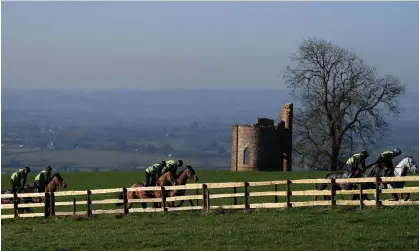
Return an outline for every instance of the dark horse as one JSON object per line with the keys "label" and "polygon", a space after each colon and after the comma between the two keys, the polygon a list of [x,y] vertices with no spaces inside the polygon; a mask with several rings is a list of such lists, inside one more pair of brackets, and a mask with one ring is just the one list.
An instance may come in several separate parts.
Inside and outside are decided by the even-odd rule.
{"label": "dark horse", "polygon": [[[45,187],[38,190],[36,186],[33,184],[28,185],[23,188],[20,192],[21,193],[32,193],[51,192],[55,192],[58,187],[66,188],[67,186],[63,179],[58,172],[52,176],[50,181]],[[43,197],[24,197],[22,198],[18,198],[20,204],[27,203],[41,203],[44,201]],[[18,211],[20,213],[27,211],[28,213],[32,213],[33,211],[29,208],[19,208]],[[11,200],[7,203],[13,203],[13,200]]]}
{"label": "dark horse", "polygon": [[[145,187],[143,183],[139,182],[134,184],[129,187],[132,188],[138,188],[137,190],[133,191],[129,191],[126,195],[128,200],[137,199],[141,199],[160,198],[162,197],[162,193],[160,190],[156,191],[145,191],[141,188]],[[171,172],[166,172],[160,176],[157,180],[156,182],[156,186],[163,186],[176,185],[176,179],[172,176]],[[125,209],[129,210],[133,205],[133,202],[128,202]],[[156,208],[160,207],[161,203],[157,202],[153,202],[155,208]],[[119,201],[123,199],[123,193],[119,193],[117,197],[118,197]],[[146,208],[147,207],[147,203],[145,202],[141,202],[142,208]],[[125,204],[117,202],[115,206],[122,206]],[[165,203],[169,204],[168,202]]]}
{"label": "dark horse", "polygon": [[[187,182],[189,180],[193,182],[197,182],[198,181],[198,177],[195,172],[191,165],[186,165],[185,169],[182,170],[177,176],[177,185],[185,185]],[[172,190],[172,191],[169,196],[181,196],[185,195],[186,191],[187,190]],[[175,205],[174,200],[171,204],[172,207],[179,207],[183,205],[184,201],[183,199],[178,205]],[[188,200],[191,206],[194,206],[192,200]]]}
{"label": "dark horse", "polygon": [[[380,168],[376,162],[367,166],[364,173],[362,174],[361,178],[372,177],[382,177],[391,176],[393,168],[391,167]],[[334,188],[336,191],[343,190],[352,190],[358,187],[352,183],[348,183],[335,183]],[[344,179],[344,172],[336,172],[334,173],[330,173],[326,175],[325,179]],[[376,185],[370,182],[368,183],[360,183],[362,189],[374,189]],[[331,184],[322,183],[317,186],[317,190],[324,190],[326,187],[329,191],[331,188]],[[354,194],[351,200],[355,200],[359,199],[359,194]],[[325,195],[323,200],[330,200],[330,195]],[[368,198],[366,194],[364,194],[363,199],[367,200]]]}
{"label": "dark horse", "polygon": [[[197,181],[199,177],[195,174],[195,170],[189,164],[180,172],[175,180],[169,171],[165,173],[159,177],[157,183],[156,181],[156,186],[184,185],[186,184],[188,180]],[[129,200],[134,199],[158,198],[162,197],[161,191],[154,191],[152,194],[146,193],[140,189],[144,186],[140,182],[131,186],[132,187],[136,187],[141,188],[137,191],[127,192],[127,197]],[[185,195],[185,190],[171,190],[166,192],[167,193],[166,197]],[[154,203],[154,208],[159,208],[161,204],[159,203]],[[127,203],[127,209],[131,208],[133,203],[129,202],[131,203]],[[118,195],[118,199],[122,199],[124,194],[120,193]],[[143,209],[147,207],[147,203],[141,203]],[[167,202],[166,206],[174,206],[173,202],[171,203]],[[122,203],[116,203],[116,206],[122,206]]]}

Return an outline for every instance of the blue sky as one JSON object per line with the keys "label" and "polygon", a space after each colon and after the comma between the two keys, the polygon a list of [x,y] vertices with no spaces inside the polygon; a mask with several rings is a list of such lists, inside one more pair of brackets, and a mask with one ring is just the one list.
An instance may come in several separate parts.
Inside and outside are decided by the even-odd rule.
{"label": "blue sky", "polygon": [[100,88],[125,88],[148,89],[181,88],[252,88],[275,89],[284,88],[282,73],[289,61],[289,56],[296,51],[302,39],[315,36],[355,50],[368,64],[376,68],[382,74],[393,74],[410,87],[418,90],[419,78],[419,2],[353,2],[349,3],[325,2],[182,2],[2,2],[2,87],[17,88]]}

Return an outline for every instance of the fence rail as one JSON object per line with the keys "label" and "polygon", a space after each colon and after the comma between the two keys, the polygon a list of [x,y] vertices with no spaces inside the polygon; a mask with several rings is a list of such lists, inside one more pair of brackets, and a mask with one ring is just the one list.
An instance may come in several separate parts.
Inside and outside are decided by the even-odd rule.
{"label": "fence rail", "polygon": [[[46,217],[71,215],[124,214],[139,212],[159,212],[200,210],[207,211],[218,208],[229,209],[289,208],[294,207],[328,206],[332,207],[338,206],[359,206],[362,210],[363,206],[390,206],[419,205],[419,201],[400,201],[380,200],[380,194],[419,193],[419,186],[390,189],[380,189],[380,182],[419,182],[419,176],[411,176],[407,177],[385,177],[338,179],[306,179],[290,180],[243,182],[205,183],[199,183],[176,186],[98,189],[75,191],[62,191],[51,193],[3,194],[0,199],[13,199],[13,204],[2,204],[1,210],[13,210],[13,214],[2,214],[1,219],[32,217]],[[356,183],[374,183],[376,188],[365,190],[361,189],[353,190],[337,190],[334,184],[347,182]],[[162,198],[133,199],[127,199],[127,192],[140,191],[162,191]],[[314,190],[293,190],[294,185],[318,184],[321,183],[331,185],[329,190],[317,190],[316,185]],[[126,203],[156,203],[161,203],[161,208],[132,208],[125,210]],[[187,195],[167,197],[165,192],[175,190],[195,190],[197,195]],[[178,207],[169,207],[166,203],[188,200],[195,200],[197,205]],[[92,195],[115,195],[115,193],[122,193],[122,199],[108,199],[92,200]],[[94,209],[95,205],[115,204],[120,202],[123,206],[119,209]],[[249,203],[252,197],[273,197],[275,202]],[[44,208],[44,213],[18,213],[21,208]],[[211,205],[216,199],[233,198],[233,204],[225,205]],[[19,203],[18,200],[24,198],[33,198],[36,197],[41,198],[43,203]],[[337,199],[337,196],[350,195],[358,195],[360,200],[345,200]],[[248,191],[255,187],[265,187],[273,185],[274,191]],[[302,196],[314,196],[314,201],[294,201],[293,198]],[[58,206],[72,206],[73,210],[69,212],[55,212]],[[69,197],[73,196],[72,201],[56,201],[56,197]],[[233,188],[233,193],[215,193],[220,189],[230,189]],[[364,200],[362,195],[374,195],[375,200]],[[329,196],[329,200],[317,200],[317,196]],[[79,205],[86,206],[85,210],[81,211],[76,210]],[[76,196],[85,196],[85,200],[76,200]],[[238,203],[239,198],[244,199],[242,204]],[[280,202],[279,198],[285,200]]]}

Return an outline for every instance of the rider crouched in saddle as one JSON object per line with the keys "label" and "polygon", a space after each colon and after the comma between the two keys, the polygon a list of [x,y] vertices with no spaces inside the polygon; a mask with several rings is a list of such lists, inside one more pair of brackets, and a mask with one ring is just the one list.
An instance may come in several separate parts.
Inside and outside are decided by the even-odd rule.
{"label": "rider crouched in saddle", "polygon": [[393,162],[393,158],[398,156],[401,155],[401,151],[399,148],[395,148],[393,151],[389,150],[382,152],[376,162],[380,169],[386,168],[393,169],[394,167]]}
{"label": "rider crouched in saddle", "polygon": [[145,185],[143,185],[147,187],[150,186],[155,186],[155,184],[158,178],[162,173],[163,168],[166,167],[166,162],[164,161],[159,162],[161,163],[157,163],[150,166],[145,169]]}
{"label": "rider crouched in saddle", "polygon": [[18,193],[25,187],[28,173],[32,171],[31,170],[29,166],[25,166],[25,168],[21,168],[19,169],[11,175],[11,185],[12,185],[11,189],[11,193]]}
{"label": "rider crouched in saddle", "polygon": [[166,162],[166,166],[163,168],[162,173],[162,174],[168,171],[170,171],[172,175],[175,179],[177,178],[176,173],[177,175],[177,168],[183,166],[183,161],[181,159],[177,161],[177,162],[173,160],[167,160]]}
{"label": "rider crouched in saddle", "polygon": [[[360,177],[361,173],[361,172],[365,171],[366,166],[365,162],[369,155],[367,151],[363,150],[361,153],[357,153],[351,156],[347,161],[345,165],[347,172],[345,175],[347,178]],[[358,166],[361,165],[361,167]],[[358,171],[357,173],[355,172]]]}
{"label": "rider crouched in saddle", "polygon": [[51,173],[52,169],[51,166],[47,165],[34,179],[34,184],[37,190],[37,192],[43,192],[45,188],[51,180]]}

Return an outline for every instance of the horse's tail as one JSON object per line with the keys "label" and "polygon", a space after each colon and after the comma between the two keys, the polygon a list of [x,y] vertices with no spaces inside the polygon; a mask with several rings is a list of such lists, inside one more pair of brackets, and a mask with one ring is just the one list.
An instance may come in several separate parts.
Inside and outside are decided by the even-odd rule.
{"label": "horse's tail", "polygon": [[[117,194],[119,195],[116,197],[120,200],[124,199],[123,198],[123,193],[121,192]],[[123,206],[123,203],[116,203],[116,206]]]}

